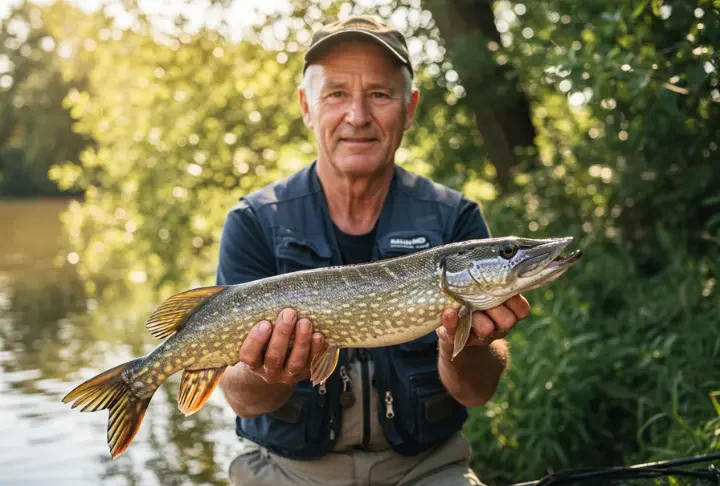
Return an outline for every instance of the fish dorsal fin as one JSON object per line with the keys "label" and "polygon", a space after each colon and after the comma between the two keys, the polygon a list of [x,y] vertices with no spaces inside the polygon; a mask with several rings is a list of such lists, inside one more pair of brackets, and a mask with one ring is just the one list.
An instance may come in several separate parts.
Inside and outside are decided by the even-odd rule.
{"label": "fish dorsal fin", "polygon": [[229,286],[212,286],[198,288],[179,293],[170,297],[154,311],[146,324],[147,330],[155,337],[162,340],[178,331],[186,320],[191,315],[205,303],[214,296],[225,290]]}

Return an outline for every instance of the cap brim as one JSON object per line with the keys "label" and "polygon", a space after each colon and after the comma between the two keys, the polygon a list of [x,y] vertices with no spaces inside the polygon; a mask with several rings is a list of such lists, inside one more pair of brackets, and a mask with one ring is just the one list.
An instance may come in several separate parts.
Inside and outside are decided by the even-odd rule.
{"label": "cap brim", "polygon": [[351,38],[353,37],[357,38],[359,34],[370,38],[384,47],[397,57],[401,62],[412,69],[409,59],[407,59],[394,48],[381,38],[371,32],[360,29],[347,29],[330,34],[320,40],[308,50],[306,52],[304,57],[305,61],[305,69],[314,56],[329,47],[333,40],[337,42],[343,37]]}

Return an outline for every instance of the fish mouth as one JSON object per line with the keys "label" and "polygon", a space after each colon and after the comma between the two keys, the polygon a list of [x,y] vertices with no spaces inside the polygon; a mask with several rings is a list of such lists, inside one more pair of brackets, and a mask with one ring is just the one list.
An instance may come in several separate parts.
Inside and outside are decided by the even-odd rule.
{"label": "fish mouth", "polygon": [[522,279],[541,280],[544,284],[550,279],[554,279],[558,277],[576,263],[582,255],[581,251],[577,250],[565,256],[561,255],[575,240],[571,237],[549,240],[544,243],[526,250],[528,257],[518,264],[518,277]]}
{"label": "fish mouth", "polygon": [[552,268],[563,267],[571,265],[575,263],[582,255],[582,250],[576,250],[566,256],[558,256],[553,259],[549,263],[546,268]]}

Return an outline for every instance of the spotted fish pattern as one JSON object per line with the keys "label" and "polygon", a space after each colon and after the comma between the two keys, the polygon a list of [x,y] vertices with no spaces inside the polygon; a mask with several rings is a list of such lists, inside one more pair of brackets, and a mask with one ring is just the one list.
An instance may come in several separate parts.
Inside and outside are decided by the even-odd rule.
{"label": "spotted fish pattern", "polygon": [[188,416],[200,409],[211,395],[226,368],[238,363],[238,349],[254,325],[263,320],[274,322],[283,308],[294,308],[300,318],[311,319],[314,330],[323,334],[327,344],[325,351],[311,362],[311,379],[314,384],[322,383],[335,371],[340,348],[389,346],[422,337],[441,325],[441,312],[448,307],[459,309],[461,319],[455,339],[454,357],[461,351],[470,333],[471,312],[496,306],[518,293],[543,285],[559,277],[578,260],[579,251],[565,258],[558,256],[572,242],[572,238],[538,239],[507,237],[453,243],[378,262],[313,269],[271,277],[239,285],[196,288],[172,296],[157,308],[146,323],[148,331],[163,342],[147,355],[106,371],[76,387],[62,399],[85,411],[109,410],[108,442],[113,459],[124,452],[137,432],[153,394],[170,375],[183,371],[177,402],[179,409]]}

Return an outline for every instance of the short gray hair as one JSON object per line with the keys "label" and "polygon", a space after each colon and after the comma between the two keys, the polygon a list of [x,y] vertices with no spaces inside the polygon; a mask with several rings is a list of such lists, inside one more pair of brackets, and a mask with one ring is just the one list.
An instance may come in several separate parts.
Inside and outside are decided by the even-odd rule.
{"label": "short gray hair", "polygon": [[[401,69],[402,71],[404,84],[403,94],[404,102],[406,106],[410,103],[412,93],[415,89],[413,76],[408,66],[402,65]],[[300,90],[304,92],[309,102],[315,101],[315,93],[311,93],[311,80],[314,72],[313,65],[310,65],[305,72],[299,87]]]}

